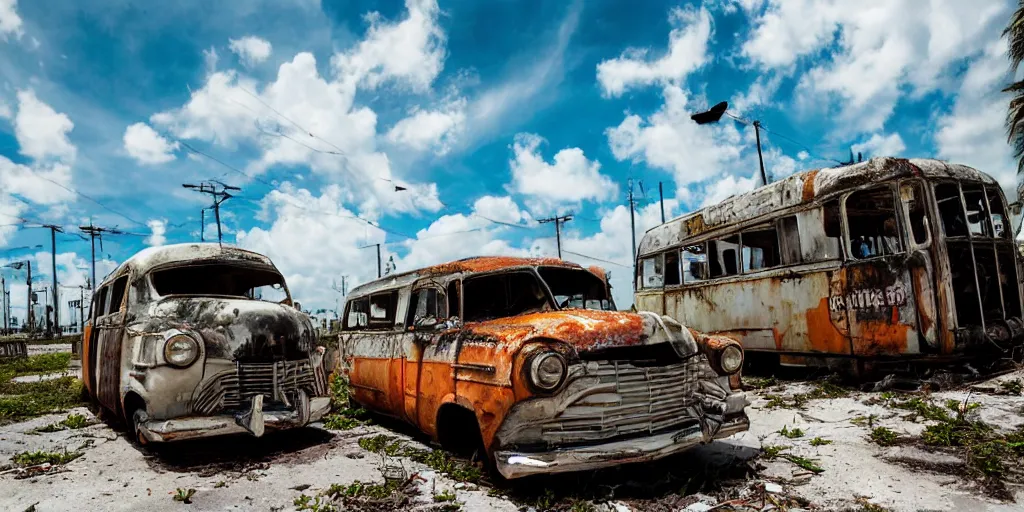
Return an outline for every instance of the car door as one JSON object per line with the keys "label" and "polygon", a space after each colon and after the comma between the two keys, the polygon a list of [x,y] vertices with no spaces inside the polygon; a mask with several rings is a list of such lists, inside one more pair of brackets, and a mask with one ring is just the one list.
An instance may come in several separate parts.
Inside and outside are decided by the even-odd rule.
{"label": "car door", "polygon": [[99,359],[98,355],[100,347],[98,322],[100,317],[105,315],[106,300],[109,293],[109,286],[102,286],[93,293],[90,309],[90,317],[83,335],[83,381],[93,398],[98,396],[97,378],[99,371]]}
{"label": "car door", "polygon": [[448,330],[449,308],[448,296],[443,285],[434,279],[425,279],[415,284],[410,295],[405,331],[399,342],[402,358],[405,418],[410,422],[429,432],[435,431],[436,412],[446,397],[454,393],[453,363],[456,357],[456,344],[444,342],[455,338],[451,336],[440,336],[444,331]]}
{"label": "car door", "polygon": [[123,339],[125,332],[125,309],[127,284],[129,277],[126,273],[116,278],[108,287],[110,291],[106,301],[106,308],[102,317],[97,318],[95,339],[99,341],[96,353],[98,357],[98,381],[97,398],[102,405],[114,412],[120,412],[120,394],[123,363]]}

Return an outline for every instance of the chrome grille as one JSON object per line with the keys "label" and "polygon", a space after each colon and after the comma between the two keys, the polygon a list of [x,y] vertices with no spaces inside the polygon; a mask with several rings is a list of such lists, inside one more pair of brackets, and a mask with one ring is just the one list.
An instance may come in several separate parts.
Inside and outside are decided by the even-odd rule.
{"label": "chrome grille", "polygon": [[622,436],[648,434],[697,421],[701,417],[702,402],[701,381],[717,377],[702,357],[694,357],[684,362],[672,365],[655,367],[638,367],[624,361],[598,361],[596,372],[588,368],[587,377],[598,377],[599,384],[589,389],[571,403],[557,416],[541,425],[543,438],[554,444],[596,441]]}
{"label": "chrome grille", "polygon": [[268,405],[276,402],[290,407],[289,395],[300,389],[312,392],[316,389],[314,385],[315,378],[311,363],[307,360],[300,361],[281,361],[270,363],[237,363],[234,369],[217,374],[207,382],[197,395],[193,405],[195,411],[204,414],[211,414],[220,410],[238,408],[249,404],[254,395],[263,395]]}

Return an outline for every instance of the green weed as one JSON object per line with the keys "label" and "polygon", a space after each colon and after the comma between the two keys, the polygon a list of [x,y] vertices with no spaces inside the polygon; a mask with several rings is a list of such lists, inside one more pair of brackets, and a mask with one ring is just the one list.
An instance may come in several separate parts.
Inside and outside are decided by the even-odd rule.
{"label": "green weed", "polygon": [[809,442],[813,446],[819,446],[828,445],[833,443],[833,441],[821,438],[822,437],[815,437]]}
{"label": "green weed", "polygon": [[786,459],[798,466],[808,471],[815,473],[820,473],[824,471],[824,469],[817,465],[817,461],[807,458],[790,454],[781,454],[781,457]]}
{"label": "green weed", "polygon": [[457,497],[455,493],[447,490],[433,496],[433,501],[437,503],[444,502],[455,502]]}
{"label": "green weed", "polygon": [[192,504],[191,498],[195,495],[196,491],[197,490],[189,488],[190,489],[177,488],[175,493],[173,496],[173,500],[187,504]]}
{"label": "green weed", "polygon": [[899,435],[894,431],[885,427],[876,427],[871,432],[870,436],[871,441],[881,446],[892,446],[898,441]]}
{"label": "green weed", "polygon": [[787,438],[792,439],[803,437],[805,433],[801,429],[797,428],[791,429],[793,430],[788,429],[788,426],[784,426],[782,430],[779,431],[779,434]]}
{"label": "green weed", "polygon": [[65,451],[61,452],[31,451],[33,452],[23,452],[15,454],[12,458],[12,462],[19,466],[32,466],[47,463],[54,465],[63,465],[83,455],[81,452],[69,452]]}

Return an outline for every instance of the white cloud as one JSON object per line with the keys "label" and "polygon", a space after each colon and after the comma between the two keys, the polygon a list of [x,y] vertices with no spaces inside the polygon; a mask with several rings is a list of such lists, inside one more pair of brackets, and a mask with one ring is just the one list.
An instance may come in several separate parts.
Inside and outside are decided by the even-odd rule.
{"label": "white cloud", "polygon": [[466,117],[466,100],[461,98],[448,103],[438,110],[421,110],[417,108],[412,110],[409,116],[397,122],[387,133],[388,140],[394,144],[399,144],[417,151],[423,151],[430,149],[438,155],[444,155],[450,150],[454,141],[464,128]]}
{"label": "white cloud", "polygon": [[1,100],[0,101],[0,119],[11,119],[13,114],[8,104]]}
{"label": "white cloud", "polygon": [[405,83],[414,90],[425,91],[441,71],[445,57],[445,34],[437,22],[440,11],[435,0],[406,0],[407,16],[399,22],[384,22],[379,12],[367,13],[366,18],[370,25],[365,38],[353,48],[336,54],[332,59],[332,64],[342,81],[364,84],[372,89],[389,80]]}
{"label": "white cloud", "polygon": [[487,219],[506,223],[517,224],[531,220],[529,213],[522,210],[519,207],[509,196],[498,197],[494,196],[483,196],[475,201],[473,207],[474,213]]}
{"label": "white cloud", "polygon": [[704,192],[704,197],[700,206],[703,207],[718,203],[732,196],[748,192],[760,185],[760,180],[754,177],[740,178],[731,175],[727,175],[705,187]]}
{"label": "white cloud", "polygon": [[[272,45],[267,41],[255,36],[247,36],[237,39],[229,39],[229,49],[238,56],[243,65],[250,67],[263,62],[269,58],[272,50]],[[214,59],[216,55],[214,52]]]}
{"label": "white cloud", "polygon": [[16,195],[36,204],[45,205],[53,205],[72,200],[75,196],[65,188],[70,188],[72,184],[72,173],[70,167],[62,163],[55,163],[37,164],[30,166],[15,163],[0,155],[0,203],[16,201],[4,196],[9,195]]}
{"label": "white cloud", "polygon": [[1013,202],[1017,199],[1016,187],[1018,182],[1017,169],[1011,145],[1007,143],[1004,121],[1009,98],[1001,90],[1010,79],[1008,66],[1007,47],[1005,40],[994,37],[982,56],[970,64],[964,76],[952,111],[940,115],[937,120],[938,128],[933,137],[940,157],[954,162],[972,166],[996,178],[1004,188],[1008,201]]}
{"label": "white cloud", "polygon": [[141,164],[150,165],[160,164],[172,161],[176,156],[172,153],[180,147],[178,142],[170,142],[159,134],[148,125],[140,122],[128,126],[123,137],[124,147],[128,154]]}
{"label": "white cloud", "polygon": [[[987,41],[1000,33],[1010,5],[1002,0],[967,2],[959,0],[867,0],[853,4],[838,0],[769,0],[765,11],[754,17],[753,36],[743,44],[742,54],[762,68],[792,70],[798,59],[826,54],[801,77],[796,94],[807,102],[809,97],[824,99],[826,105],[839,111],[838,131],[848,133],[880,131],[891,115],[897,102],[907,90],[918,96],[943,86],[942,73],[982,50]],[[898,30],[894,30],[893,20],[900,20]]]}
{"label": "white cloud", "polygon": [[886,135],[875,133],[867,141],[853,145],[851,150],[855,153],[863,153],[863,158],[866,159],[873,157],[890,156],[899,156],[906,148],[901,136],[897,133]]}
{"label": "white cloud", "polygon": [[632,87],[656,84],[681,84],[689,74],[704,65],[708,60],[707,47],[712,28],[710,15],[706,9],[675,8],[670,12],[669,21],[674,26],[669,35],[669,51],[662,57],[652,60],[648,58],[648,49],[629,49],[617,58],[601,62],[597,67],[597,78],[606,96],[618,96]]}
{"label": "white cloud", "polygon": [[151,229],[151,235],[145,239],[145,244],[149,246],[160,246],[166,244],[166,237],[167,223],[165,219],[152,219],[147,222],[147,226]]}
{"label": "white cloud", "polygon": [[600,162],[587,159],[582,150],[578,148],[566,148],[559,151],[554,157],[553,163],[548,163],[538,151],[543,139],[533,134],[518,134],[512,147],[513,155],[510,165],[512,176],[511,190],[527,196],[527,205],[539,212],[548,213],[560,208],[576,205],[585,200],[602,201],[614,198],[618,190],[616,184],[606,176],[600,173]]}
{"label": "white cloud", "polygon": [[7,40],[9,35],[13,35],[17,38],[21,37],[23,33],[22,26],[22,20],[16,11],[17,0],[0,0],[0,39]]}
{"label": "white cloud", "polygon": [[17,91],[18,110],[14,120],[15,134],[20,147],[20,153],[37,160],[43,160],[49,157],[54,157],[66,161],[73,161],[76,154],[76,148],[69,140],[67,135],[73,129],[74,125],[68,116],[55,110],[38,99],[32,89]]}
{"label": "white cloud", "polygon": [[219,57],[215,48],[211,46],[210,48],[202,51],[205,66],[208,74],[215,72],[219,58]]}

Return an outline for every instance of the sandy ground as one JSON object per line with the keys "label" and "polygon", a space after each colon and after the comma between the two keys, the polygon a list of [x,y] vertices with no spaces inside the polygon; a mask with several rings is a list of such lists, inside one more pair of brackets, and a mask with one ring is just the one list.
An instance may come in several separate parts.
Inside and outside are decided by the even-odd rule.
{"label": "sandy ground", "polygon": [[[37,433],[33,430],[65,418],[67,414],[54,414],[0,428],[0,467],[15,453],[34,450],[65,450],[85,452],[58,472],[20,479],[11,470],[0,476],[0,510],[22,511],[35,504],[35,511],[92,510],[294,510],[293,500],[304,492],[310,496],[334,483],[381,481],[381,456],[361,450],[356,441],[362,436],[386,433],[404,438],[413,446],[422,446],[405,435],[374,424],[343,432],[309,428],[258,438],[241,437],[177,444],[156,453],[129,443],[122,433],[101,422],[79,430]],[[933,454],[912,446],[880,447],[868,441],[869,427],[856,425],[852,419],[874,414],[878,424],[908,435],[919,435],[925,425],[900,419],[900,411],[867,403],[879,393],[854,393],[844,398],[811,400],[804,410],[765,408],[767,400],[752,392],[751,430],[660,463],[670,467],[693,467],[711,476],[740,464],[757,469],[752,479],[725,484],[723,494],[737,496],[752,486],[768,484],[770,491],[805,498],[818,510],[859,510],[858,497],[894,511],[937,510],[1006,511],[1024,509],[1024,488],[1009,488],[1017,502],[1002,502],[988,497],[979,486],[956,475],[924,468],[963,463],[955,457]],[[489,488],[458,484],[410,460],[402,461],[407,472],[420,472],[423,504],[443,490],[454,490],[466,510],[514,511],[522,506],[506,498],[489,496]],[[1024,397],[995,395],[966,390],[934,394],[936,400],[967,398],[982,403],[980,418],[1002,429],[1012,429],[1023,423]],[[665,507],[663,501],[644,502],[641,494],[617,491],[611,486],[614,502],[597,502],[598,510],[707,510],[724,496],[701,495],[685,498],[685,504]],[[762,445],[787,445],[789,453],[814,459],[825,471],[813,475],[784,459],[758,458]],[[656,480],[659,470],[633,466],[603,479],[621,483],[628,478]],[[810,385],[789,383],[765,392],[789,394],[810,390]],[[190,506],[171,499],[177,488],[197,490]],[[528,486],[566,486],[568,480],[545,477],[529,481]],[[784,438],[777,432],[784,427],[803,429],[805,436],[795,439]],[[817,436],[833,442],[816,448],[809,442]],[[85,408],[71,411],[93,417]]]}

